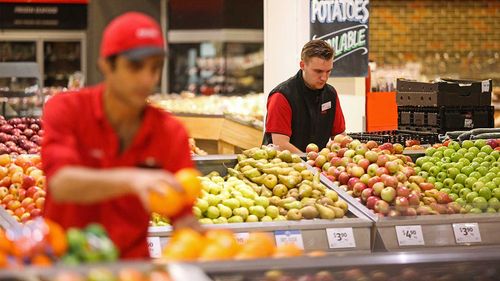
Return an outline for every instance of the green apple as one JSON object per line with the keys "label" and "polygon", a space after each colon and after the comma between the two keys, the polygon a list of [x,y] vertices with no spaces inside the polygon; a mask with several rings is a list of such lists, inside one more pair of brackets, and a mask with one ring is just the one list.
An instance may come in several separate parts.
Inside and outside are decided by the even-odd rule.
{"label": "green apple", "polygon": [[479,192],[480,189],[484,187],[485,184],[483,182],[477,181],[473,184],[472,189],[473,191],[478,192]]}
{"label": "green apple", "polygon": [[459,183],[455,183],[451,188],[451,192],[457,194],[459,194],[460,190],[464,188],[464,186],[463,185]]}
{"label": "green apple", "polygon": [[472,214],[481,214],[482,212],[483,211],[479,208],[473,208],[469,210],[469,213]]}
{"label": "green apple", "polygon": [[460,174],[460,170],[456,168],[452,168],[454,167],[447,169],[448,176],[449,178],[454,179],[455,179],[458,174]]}
{"label": "green apple", "polygon": [[456,184],[457,183],[464,185],[465,183],[465,179],[466,181],[467,177],[465,174],[459,173],[461,174],[456,175],[455,179],[454,179]]}
{"label": "green apple", "polygon": [[474,146],[474,142],[470,140],[464,140],[462,143],[462,148],[468,149]]}
{"label": "green apple", "polygon": [[465,187],[472,189],[473,184],[476,182],[477,182],[477,178],[473,177],[468,177],[465,182]]}
{"label": "green apple", "polygon": [[483,197],[484,199],[489,200],[491,198],[492,194],[491,190],[487,187],[485,186],[481,188],[480,188],[478,192],[479,196]]}
{"label": "green apple", "polygon": [[478,197],[478,193],[474,191],[471,192],[466,195],[467,204],[468,203],[472,203],[474,199]]}
{"label": "green apple", "polygon": [[464,198],[460,198],[460,197],[454,200],[454,201],[458,203],[463,207],[465,206],[467,202],[466,201]]}
{"label": "green apple", "polygon": [[447,149],[443,152],[443,156],[446,157],[451,157],[454,152],[455,154],[455,150],[453,149],[447,148],[449,149]]}
{"label": "green apple", "polygon": [[488,208],[488,202],[485,198],[481,197],[477,197],[473,199],[472,204],[475,208],[478,208],[484,211],[485,210]]}
{"label": "green apple", "polygon": [[461,173],[467,176],[470,176],[471,173],[474,172],[474,168],[470,166],[465,166],[461,169]]}
{"label": "green apple", "polygon": [[444,187],[451,188],[455,182],[454,181],[454,180],[450,178],[446,178],[443,182]]}
{"label": "green apple", "polygon": [[459,193],[459,196],[464,199],[466,199],[466,196],[473,191],[471,189],[466,187],[467,188],[462,188]]}
{"label": "green apple", "polygon": [[450,197],[452,201],[457,201],[455,200],[459,199],[459,195],[458,197],[457,193],[450,193],[449,196]]}

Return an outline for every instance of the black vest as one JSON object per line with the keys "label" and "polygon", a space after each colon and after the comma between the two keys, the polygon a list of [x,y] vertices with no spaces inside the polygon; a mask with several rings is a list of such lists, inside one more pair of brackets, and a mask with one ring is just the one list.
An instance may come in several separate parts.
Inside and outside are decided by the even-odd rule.
{"label": "black vest", "polygon": [[[320,90],[310,90],[304,83],[301,69],[295,76],[280,84],[270,92],[268,98],[275,93],[279,92],[286,98],[291,108],[292,113],[291,124],[292,133],[289,142],[304,152],[309,143],[316,143],[320,148],[325,147],[331,135],[335,114],[337,95],[336,90],[330,85],[326,84],[324,88]],[[272,143],[271,133],[265,132],[264,137],[263,144],[267,144]],[[322,111],[322,105],[326,107],[330,101],[330,108]]]}

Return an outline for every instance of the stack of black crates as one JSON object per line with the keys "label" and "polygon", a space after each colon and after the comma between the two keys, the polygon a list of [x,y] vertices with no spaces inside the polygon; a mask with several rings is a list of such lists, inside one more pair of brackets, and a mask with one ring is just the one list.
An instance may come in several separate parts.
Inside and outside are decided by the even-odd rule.
{"label": "stack of black crates", "polygon": [[494,109],[491,105],[492,80],[478,81],[474,81],[442,79],[436,82],[419,82],[403,79],[398,79],[397,83],[398,129],[403,130],[444,134],[449,131],[469,130],[475,128],[490,128],[494,126]]}

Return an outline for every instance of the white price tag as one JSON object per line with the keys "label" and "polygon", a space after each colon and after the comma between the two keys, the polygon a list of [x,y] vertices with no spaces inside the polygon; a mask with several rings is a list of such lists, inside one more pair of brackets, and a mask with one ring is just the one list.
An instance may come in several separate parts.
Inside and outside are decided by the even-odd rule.
{"label": "white price tag", "polygon": [[355,239],[353,233],[353,229],[351,228],[328,228],[327,230],[326,228],[328,242],[330,248],[355,248],[356,246]]}
{"label": "white price tag", "polygon": [[248,240],[249,234],[250,233],[246,232],[244,233],[236,233],[234,234],[236,239],[239,244],[243,244]]}
{"label": "white price tag", "polygon": [[421,227],[420,225],[407,225],[405,226],[395,226],[398,242],[400,246],[408,246],[421,245],[425,245]]}
{"label": "white price tag", "polygon": [[293,244],[300,248],[300,249],[304,249],[303,239],[302,238],[301,231],[299,230],[283,230],[278,231],[274,231],[276,244],[278,246],[285,244]]}
{"label": "white price tag", "polygon": [[482,92],[489,92],[489,86],[490,84],[488,80],[484,81],[482,81]]}
{"label": "white price tag", "polygon": [[148,248],[150,257],[153,258],[160,258],[162,253],[162,250],[159,237],[147,237]]}
{"label": "white price tag", "polygon": [[478,225],[477,223],[457,223],[453,224],[453,229],[455,237],[456,243],[459,244],[463,243],[467,243],[482,242],[481,237]]}

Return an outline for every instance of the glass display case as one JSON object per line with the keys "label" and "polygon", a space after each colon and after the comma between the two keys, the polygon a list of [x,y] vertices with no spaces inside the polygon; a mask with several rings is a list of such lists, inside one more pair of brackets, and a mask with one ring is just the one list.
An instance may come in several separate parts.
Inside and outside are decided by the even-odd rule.
{"label": "glass display case", "polygon": [[46,41],[43,43],[44,55],[44,85],[48,87],[67,87],[71,75],[82,71],[82,67],[81,58],[82,54],[81,49],[82,49],[81,42],[55,41]]}
{"label": "glass display case", "polygon": [[178,43],[169,45],[169,85],[170,92],[180,93],[186,91],[204,95],[220,94],[225,95],[239,95],[251,92],[263,92],[263,43],[224,42],[210,41],[198,43]]}

